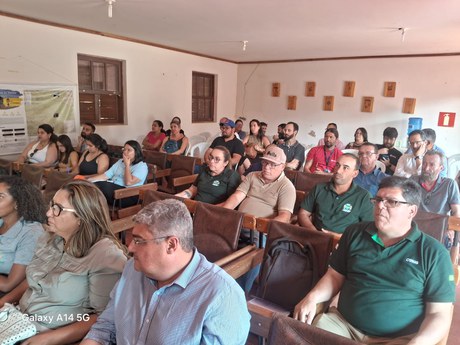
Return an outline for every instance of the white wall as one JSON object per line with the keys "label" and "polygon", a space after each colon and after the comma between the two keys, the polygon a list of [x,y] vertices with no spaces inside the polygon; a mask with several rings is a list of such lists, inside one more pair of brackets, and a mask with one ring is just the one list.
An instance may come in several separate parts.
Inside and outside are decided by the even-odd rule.
{"label": "white wall", "polygon": [[[446,152],[447,156],[460,152],[460,56],[450,57],[374,59],[286,63],[238,65],[237,114],[244,115],[247,119],[256,118],[269,124],[268,133],[274,134],[278,123],[296,121],[300,127],[299,141],[306,144],[315,144],[323,135],[328,122],[337,122],[341,140],[345,143],[352,141],[354,132],[357,127],[366,127],[371,142],[381,143],[383,129],[388,126],[396,127],[400,133],[401,144],[406,141],[408,117],[423,117],[423,127],[430,127],[436,130],[438,138],[437,142]],[[445,128],[437,126],[439,112],[457,112],[455,128]],[[411,115],[402,113],[403,101],[405,97],[417,99],[415,114]],[[383,97],[384,81],[397,81],[396,98]],[[360,111],[363,96],[374,96],[374,113],[364,113]],[[342,97],[344,81],[356,81],[355,94],[354,98]],[[332,112],[322,110],[323,97],[327,95],[335,96],[335,106]],[[316,81],[316,97],[304,97],[306,81]],[[297,95],[297,110],[287,110],[287,95]],[[273,82],[281,82],[281,97],[271,97],[271,86]]]}
{"label": "white wall", "polygon": [[127,97],[127,107],[128,121],[127,125],[97,125],[97,131],[110,143],[119,144],[147,133],[153,119],[160,119],[167,127],[173,115],[182,117],[182,126],[188,136],[205,131],[219,132],[218,124],[191,124],[191,103],[192,71],[199,71],[217,75],[217,119],[225,115],[229,116],[235,113],[237,70],[238,65],[234,64],[110,38],[47,26],[0,16],[0,31],[6,33],[2,39],[2,48],[0,52],[0,83],[78,84],[77,53],[115,58],[126,61]]}

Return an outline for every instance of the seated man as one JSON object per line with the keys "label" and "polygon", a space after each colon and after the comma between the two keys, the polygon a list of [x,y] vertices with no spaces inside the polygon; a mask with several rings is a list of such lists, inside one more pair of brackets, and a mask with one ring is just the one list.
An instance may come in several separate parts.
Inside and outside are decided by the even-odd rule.
{"label": "seated man", "polygon": [[286,169],[295,170],[299,170],[302,166],[304,162],[305,158],[305,147],[297,141],[296,137],[298,133],[299,127],[297,123],[293,122],[288,122],[284,129],[284,139],[283,143],[277,145],[285,152],[287,158]]}
{"label": "seated man", "polygon": [[141,210],[135,217],[136,224],[133,230],[133,239],[128,248],[134,258],[128,262],[120,279],[111,294],[111,300],[106,309],[100,316],[81,345],[110,344],[124,345],[147,344],[177,345],[184,344],[237,344],[244,345],[249,331],[249,316],[243,291],[227,273],[217,266],[209,262],[193,247],[193,228],[191,216],[183,203],[176,200],[169,199],[163,201],[153,202]]}
{"label": "seated man", "polygon": [[338,131],[334,128],[330,128],[325,131],[324,136],[324,145],[320,146],[314,147],[308,152],[304,169],[304,172],[310,173],[321,174],[331,174],[339,157],[342,155],[342,151],[336,147],[338,136]]}
{"label": "seated man", "polygon": [[231,168],[235,167],[239,162],[241,158],[244,154],[244,146],[241,140],[238,139],[235,135],[235,123],[231,120],[225,117],[221,119],[219,124],[222,135],[213,140],[210,146],[206,151],[204,155],[204,162],[207,162],[212,150],[217,146],[223,146],[227,148],[230,152],[231,156]]}
{"label": "seated man", "polygon": [[444,167],[440,174],[441,177],[447,177],[447,161],[445,153],[443,149],[435,144],[436,140],[436,131],[430,128],[425,128],[421,130],[425,133],[427,145],[427,151],[430,150],[437,151],[435,152],[440,152],[443,156],[444,157],[442,163],[443,167]]}
{"label": "seated man", "polygon": [[378,168],[377,168],[376,164],[378,152],[376,145],[366,142],[360,146],[358,154],[360,165],[359,173],[354,180],[356,184],[370,192],[373,197],[377,194],[378,186],[382,179],[388,176]]}
{"label": "seated man", "polygon": [[[356,224],[349,227],[341,237],[338,247],[332,254],[327,272],[317,284],[295,308],[294,318],[332,332],[365,344],[409,344],[437,344],[447,333],[452,319],[452,304],[455,299],[455,289],[452,265],[448,253],[439,242],[419,230],[416,223],[412,222],[417,212],[421,197],[420,187],[413,180],[400,177],[388,177],[381,182],[377,196],[373,199],[375,221]],[[338,308],[330,308],[328,313],[321,314],[314,320],[317,304],[329,300],[339,292]]]}
{"label": "seated man", "polygon": [[[336,145],[335,145],[337,149],[341,150],[345,149],[345,144],[342,143],[340,139],[339,140],[337,136],[336,143]],[[326,128],[326,130],[331,129],[331,128],[337,130],[338,132],[338,128],[336,123],[329,123]],[[325,142],[324,138],[321,138],[318,142],[317,146],[321,147],[324,146]]]}
{"label": "seated man", "polygon": [[352,181],[358,175],[359,163],[358,159],[354,154],[346,153],[339,158],[334,170],[332,180],[327,183],[317,184],[301,203],[298,218],[299,224],[307,229],[315,231],[322,229],[339,233],[343,233],[348,226],[355,223],[363,221],[373,220],[373,208],[370,200],[371,196],[368,192]]}
{"label": "seated man", "polygon": [[266,149],[262,158],[262,171],[249,173],[237,189],[222,205],[225,208],[233,209],[240,205],[238,210],[247,213],[260,217],[270,218],[284,222],[289,222],[294,208],[296,196],[295,188],[291,181],[286,177],[283,171],[285,167],[286,157],[282,149],[271,143]]}
{"label": "seated man", "polygon": [[83,153],[87,149],[87,145],[85,141],[87,137],[91,134],[95,133],[96,128],[94,124],[90,122],[85,122],[82,126],[81,134],[78,138],[76,149],[77,152]]}
{"label": "seated man", "polygon": [[389,175],[393,175],[398,161],[402,154],[401,152],[394,147],[396,140],[398,136],[398,132],[396,128],[392,127],[387,127],[383,133],[383,144],[377,145],[378,149],[379,157],[378,159],[385,164],[386,168],[385,173]]}
{"label": "seated man", "polygon": [[427,150],[427,144],[426,137],[425,133],[421,130],[414,130],[409,134],[409,138],[410,152],[403,154],[399,159],[395,170],[394,175],[399,176],[407,177],[416,176],[421,174],[422,162],[424,154]]}

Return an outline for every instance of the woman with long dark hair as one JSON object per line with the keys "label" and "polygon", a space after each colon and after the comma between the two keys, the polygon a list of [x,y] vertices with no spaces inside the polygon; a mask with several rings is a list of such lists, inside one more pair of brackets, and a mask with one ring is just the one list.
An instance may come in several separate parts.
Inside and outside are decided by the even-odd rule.
{"label": "woman with long dark hair", "polygon": [[154,120],[152,124],[151,130],[144,139],[142,143],[144,149],[148,150],[159,151],[163,141],[166,136],[165,132],[163,128],[164,127],[162,121],[158,120]]}
{"label": "woman with long dark hair", "polygon": [[266,147],[270,145],[270,142],[267,136],[264,135],[262,130],[260,121],[256,119],[252,119],[250,122],[250,130],[249,135],[247,135],[243,141],[243,144],[252,143],[254,144],[254,147],[258,154],[263,154],[263,151],[264,153]]}
{"label": "woman with long dark hair", "polygon": [[108,170],[110,161],[107,154],[108,146],[106,142],[100,135],[95,133],[88,135],[85,139],[87,149],[82,155],[78,164],[79,166],[79,174],[84,176],[87,178],[92,176],[99,175],[104,173]]}
{"label": "woman with long dark hair", "polygon": [[[123,158],[118,161],[108,170],[104,173],[88,178],[88,181],[93,181],[102,192],[106,198],[109,205],[112,205],[114,200],[113,197],[114,191],[119,189],[139,186],[143,184],[147,178],[148,170],[147,164],[143,160],[144,158],[140,144],[134,140],[129,140],[124,144],[123,153]],[[129,206],[137,202],[137,197],[135,198],[123,199],[123,206]]]}
{"label": "woman with long dark hair", "polygon": [[354,142],[350,142],[345,148],[346,149],[359,149],[360,146],[365,143],[368,142],[368,136],[367,131],[364,127],[361,127],[357,128],[354,134]]}
{"label": "woman with long dark hair", "polygon": [[57,140],[57,146],[59,154],[58,164],[56,168],[60,171],[71,173],[78,172],[78,153],[74,149],[71,142],[70,138],[66,135],[60,135]]}

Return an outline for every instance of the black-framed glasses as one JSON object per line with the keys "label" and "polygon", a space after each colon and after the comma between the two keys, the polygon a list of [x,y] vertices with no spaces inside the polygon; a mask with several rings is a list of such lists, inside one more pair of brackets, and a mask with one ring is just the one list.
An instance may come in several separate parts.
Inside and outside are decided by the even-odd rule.
{"label": "black-framed glasses", "polygon": [[208,161],[215,161],[213,162],[218,163],[222,160],[221,159],[220,157],[215,157],[211,155],[208,156]]}
{"label": "black-framed glasses", "polygon": [[163,236],[150,239],[143,239],[135,237],[132,240],[132,242],[136,245],[144,245],[148,243],[149,242],[155,241],[168,238],[172,236],[169,235],[167,236]]}
{"label": "black-framed glasses", "polygon": [[49,206],[52,211],[54,217],[59,217],[63,210],[64,211],[69,212],[76,213],[76,211],[75,209],[65,208],[58,204],[54,203],[54,201],[50,201],[50,205]]}
{"label": "black-framed glasses", "polygon": [[270,167],[268,168],[273,169],[281,165],[282,163],[277,164],[272,162],[270,162],[266,160],[262,160],[262,162],[261,163],[263,167]]}
{"label": "black-framed glasses", "polygon": [[35,148],[33,152],[29,154],[30,159],[31,158],[35,155],[34,154],[38,152],[38,151],[37,147],[36,150]]}
{"label": "black-framed glasses", "polygon": [[412,204],[410,203],[405,201],[401,201],[392,199],[384,199],[380,197],[375,197],[370,199],[373,204],[376,205],[381,202],[382,202],[385,207],[388,208],[395,208],[402,204]]}
{"label": "black-framed glasses", "polygon": [[369,157],[373,155],[373,154],[377,154],[374,152],[369,151],[367,152],[359,152],[358,155],[360,157]]}

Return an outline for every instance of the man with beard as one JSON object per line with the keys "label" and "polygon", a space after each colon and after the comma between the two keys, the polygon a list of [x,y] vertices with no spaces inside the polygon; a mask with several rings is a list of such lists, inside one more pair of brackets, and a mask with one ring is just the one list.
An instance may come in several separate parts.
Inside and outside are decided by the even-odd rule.
{"label": "man with beard", "polygon": [[284,142],[278,145],[284,152],[287,158],[286,163],[286,169],[297,170],[301,168],[304,162],[305,158],[305,147],[296,140],[296,136],[298,133],[299,127],[297,123],[293,122],[288,122],[283,130],[284,134]]}
{"label": "man with beard", "polygon": [[219,124],[222,135],[213,140],[210,146],[205,153],[204,158],[204,162],[207,162],[209,157],[208,157],[216,146],[223,146],[227,148],[230,152],[231,156],[231,167],[233,168],[239,162],[241,158],[244,154],[244,146],[241,140],[238,139],[235,135],[235,122],[225,117],[220,120]]}
{"label": "man with beard", "polygon": [[317,184],[301,203],[301,207],[298,214],[298,220],[300,225],[312,231],[323,230],[331,231],[342,234],[349,225],[363,221],[368,221],[373,220],[373,210],[370,193],[352,181],[358,175],[359,165],[359,160],[355,155],[348,153],[344,153],[338,160],[335,166],[331,182],[325,183]]}
{"label": "man with beard", "polygon": [[398,161],[402,154],[401,152],[394,147],[395,142],[398,136],[398,132],[396,128],[392,127],[387,127],[383,133],[383,145],[377,145],[379,155],[378,159],[385,164],[386,168],[385,174],[389,175],[393,175],[395,169]]}
{"label": "man with beard", "polygon": [[377,147],[373,143],[366,142],[359,147],[358,157],[360,162],[360,167],[359,172],[357,176],[354,180],[355,183],[370,192],[371,196],[375,196],[377,192],[379,183],[386,177],[388,176],[383,172],[376,166],[377,156]]}
{"label": "man with beard", "polygon": [[89,122],[85,122],[82,127],[81,135],[78,138],[77,146],[76,147],[76,151],[80,152],[81,153],[87,150],[87,146],[85,142],[86,137],[90,135],[91,134],[95,133],[96,128],[94,124]]}
{"label": "man with beard", "polygon": [[313,147],[308,153],[307,158],[304,169],[304,172],[320,174],[331,174],[334,168],[338,158],[342,155],[342,151],[340,151],[336,146],[336,144],[339,134],[336,128],[329,128],[325,130],[324,139],[324,145],[322,146]]}
{"label": "man with beard", "polygon": [[[455,289],[453,269],[449,254],[438,241],[421,231],[413,220],[417,212],[421,199],[421,189],[414,180],[393,176],[384,179],[379,186],[377,194],[373,200],[375,221],[356,224],[349,227],[342,236],[337,248],[330,257],[328,271],[317,284],[295,308],[293,317],[301,321],[329,331],[365,344],[438,344],[448,332],[452,318],[452,304],[455,300]],[[317,304],[331,299],[340,292],[337,308],[331,307],[328,311],[315,317]]]}

